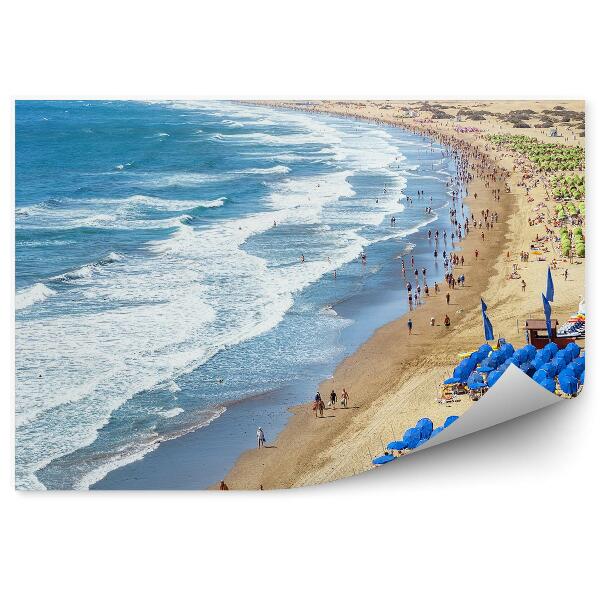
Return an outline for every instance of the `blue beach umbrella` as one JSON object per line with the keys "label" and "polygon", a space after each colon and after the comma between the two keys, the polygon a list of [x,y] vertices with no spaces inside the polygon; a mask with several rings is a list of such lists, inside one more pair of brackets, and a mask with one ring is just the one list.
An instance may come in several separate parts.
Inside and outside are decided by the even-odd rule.
{"label": "blue beach umbrella", "polygon": [[584,359],[576,359],[570,363],[566,369],[570,369],[574,372],[575,376],[580,377],[581,374],[585,369]]}
{"label": "blue beach umbrella", "polygon": [[467,386],[471,388],[474,384],[483,383],[483,377],[481,373],[473,372],[469,377],[467,381]]}
{"label": "blue beach umbrella", "polygon": [[491,366],[491,367],[495,368],[504,362],[505,359],[504,354],[499,351],[494,351],[487,360],[487,365]]}
{"label": "blue beach umbrella", "polygon": [[485,356],[487,356],[491,351],[492,353],[492,349],[490,345],[486,343],[481,345],[478,351],[480,352],[484,352],[486,353]]}
{"label": "blue beach umbrella", "polygon": [[536,370],[542,367],[550,359],[549,355],[547,356],[541,356],[537,355],[530,363]]}
{"label": "blue beach umbrella", "polygon": [[474,391],[482,389],[487,387],[486,383],[480,382],[474,382],[470,384],[467,384],[469,389]]}
{"label": "blue beach umbrella", "polygon": [[571,363],[560,372],[565,376],[568,376],[577,379],[579,378],[579,375],[576,371],[576,367],[572,364],[574,363]]}
{"label": "blue beach umbrella", "polygon": [[428,418],[422,418],[415,424],[415,429],[419,429],[421,439],[429,439],[433,430],[433,425],[432,421]]}
{"label": "blue beach umbrella", "polygon": [[407,448],[407,445],[405,441],[401,440],[396,440],[398,441],[393,441],[387,444],[387,450],[394,450],[399,451],[403,450]]}
{"label": "blue beach umbrella", "polygon": [[502,345],[500,350],[505,354],[503,355],[507,358],[513,355],[515,351],[513,345],[509,343],[507,343]]}
{"label": "blue beach umbrella", "polygon": [[558,381],[560,385],[562,391],[567,394],[572,395],[576,393],[578,388],[578,380],[567,372],[567,368],[558,374]]}
{"label": "blue beach umbrella", "polygon": [[444,423],[443,427],[445,428],[449,427],[452,423],[458,419],[460,417],[456,416],[452,415],[452,416],[447,417]]}
{"label": "blue beach umbrella", "polygon": [[520,368],[523,372],[529,376],[532,376],[536,369],[530,362],[526,362],[521,365]]}
{"label": "blue beach umbrella", "polygon": [[550,352],[552,356],[556,355],[559,349],[557,344],[554,342],[548,342],[544,347],[544,349],[549,351]]}
{"label": "blue beach umbrella", "polygon": [[544,388],[553,393],[554,393],[556,389],[556,385],[554,379],[551,379],[547,378],[546,380],[545,378],[541,384]]}
{"label": "blue beach umbrella", "polygon": [[497,370],[492,372],[488,375],[488,377],[487,382],[489,387],[493,386],[498,380],[501,376],[502,372]]}
{"label": "blue beach umbrella", "polygon": [[576,343],[572,342],[567,345],[565,349],[569,354],[571,357],[571,359],[575,359],[579,356],[581,349]]}
{"label": "blue beach umbrella", "polygon": [[403,440],[406,444],[406,449],[414,449],[421,438],[421,433],[419,429],[415,428],[409,428],[404,432]]}
{"label": "blue beach umbrella", "polygon": [[540,358],[544,359],[544,362],[548,362],[554,356],[556,352],[551,348],[547,346],[546,346],[536,352],[536,359]]}
{"label": "blue beach umbrella", "polygon": [[547,363],[545,363],[541,368],[540,370],[544,370],[547,374],[547,376],[551,378],[555,377],[558,371],[557,365],[551,362]]}
{"label": "blue beach umbrella", "polygon": [[380,465],[388,463],[396,459],[396,457],[392,455],[388,455],[384,454],[375,458],[372,460],[372,464],[376,465]]}
{"label": "blue beach umbrella", "polygon": [[571,361],[564,356],[559,356],[558,354],[552,359],[551,364],[557,365],[556,366],[556,371],[559,372],[563,370]]}

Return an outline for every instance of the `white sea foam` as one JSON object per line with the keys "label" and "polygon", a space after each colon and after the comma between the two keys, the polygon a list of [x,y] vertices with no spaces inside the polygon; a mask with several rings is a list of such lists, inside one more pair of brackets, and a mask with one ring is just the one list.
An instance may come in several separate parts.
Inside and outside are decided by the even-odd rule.
{"label": "white sea foam", "polygon": [[37,303],[43,302],[50,297],[55,295],[57,292],[51,289],[42,283],[37,283],[21,291],[17,291],[15,299],[15,307],[17,311],[28,307]]}
{"label": "white sea foam", "polygon": [[179,407],[176,407],[171,409],[162,411],[159,412],[160,415],[167,419],[173,418],[178,415],[184,412],[185,412],[183,408]]}
{"label": "white sea foam", "polygon": [[285,174],[290,172],[290,168],[284,165],[276,165],[278,166],[263,168],[252,168],[246,169],[240,172],[247,174]]}
{"label": "white sea foam", "polygon": [[201,208],[214,208],[222,206],[227,198],[223,196],[215,199],[173,200],[144,195],[136,195],[123,198],[92,198],[84,200],[67,199],[60,201],[43,202],[17,211],[17,227],[63,229],[69,229],[82,227],[99,228],[109,228],[146,229],[167,228],[178,226],[177,218],[148,219],[144,211],[148,209],[159,211],[176,213]]}
{"label": "white sea foam", "polygon": [[50,278],[50,281],[61,282],[65,283],[90,278],[104,267],[123,260],[124,256],[115,252],[110,252],[108,255],[93,263],[86,264],[76,269],[60,275]]}
{"label": "white sea foam", "polygon": [[167,389],[173,393],[177,393],[177,392],[181,391],[181,389],[178,384],[174,381],[170,381],[167,385]]}
{"label": "white sea foam", "polygon": [[[183,102],[171,105],[239,119],[266,119],[296,126],[302,133],[280,136],[257,134],[240,139],[250,143],[293,145],[316,142],[328,145],[327,154],[345,166],[343,171],[267,182],[269,191],[264,210],[235,220],[214,218],[209,224],[199,224],[182,214],[158,221],[175,229],[169,237],[147,244],[152,256],[132,256],[116,265],[91,265],[93,278],[86,277],[61,293],[75,306],[93,300],[101,309],[17,322],[17,369],[18,485],[38,487],[34,473],[49,462],[92,443],[112,412],[137,393],[162,385],[175,394],[179,388],[173,379],[200,366],[221,350],[260,335],[275,327],[294,304],[294,294],[355,259],[365,247],[381,238],[375,227],[388,215],[402,211],[400,202],[406,179],[391,167],[403,158],[389,135],[370,135],[372,126],[334,127],[308,116],[227,104]],[[251,254],[245,242],[273,227],[274,220],[278,225],[323,227],[321,243],[311,248],[306,263],[270,260]],[[86,219],[107,217],[105,226],[116,226],[125,221],[129,227],[147,223],[138,209],[168,210],[159,198],[138,196],[95,205],[95,216],[80,205],[52,211],[62,213],[60,220],[72,225]],[[223,181],[234,174],[168,173],[142,177],[150,188]],[[148,440],[145,445],[126,448],[84,478],[78,485],[86,487],[117,466],[137,459],[156,447],[157,440]],[[364,170],[383,174],[388,182],[385,192],[375,189],[371,200],[359,200],[349,180]],[[191,211],[194,206],[163,200],[177,212]],[[235,142],[235,135],[221,136],[222,143]],[[285,153],[295,157],[298,151],[291,148]]]}
{"label": "white sea foam", "polygon": [[[146,455],[156,449],[163,442],[176,437],[175,435],[169,436],[161,436],[154,434],[147,439],[122,448],[115,452],[108,461],[103,461],[99,466],[85,475],[81,480],[77,482],[75,489],[86,490],[91,486],[102,479],[109,473],[114,470],[125,466],[141,459]],[[205,427],[226,411],[225,407],[220,407],[215,409],[204,411],[203,418],[199,419],[194,426],[180,432],[176,435],[181,435]],[[177,415],[170,411],[164,411],[163,417],[168,418],[172,418]],[[36,479],[33,484],[39,489],[45,489]],[[177,414],[181,414],[184,410],[176,407]],[[170,416],[164,416],[170,412]]]}
{"label": "white sea foam", "polygon": [[224,124],[230,128],[240,128],[244,127],[244,124],[238,121],[234,121],[229,119],[225,119],[220,122]]}

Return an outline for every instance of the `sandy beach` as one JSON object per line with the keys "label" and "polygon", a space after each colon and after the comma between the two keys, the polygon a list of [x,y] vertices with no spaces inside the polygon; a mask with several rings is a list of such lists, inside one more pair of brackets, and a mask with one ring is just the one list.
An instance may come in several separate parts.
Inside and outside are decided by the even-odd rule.
{"label": "sandy beach", "polygon": [[[230,489],[286,488],[327,482],[371,469],[371,457],[381,453],[389,441],[398,438],[421,417],[429,417],[437,427],[451,414],[461,415],[474,404],[466,395],[462,401],[446,405],[437,402],[440,383],[451,374],[460,353],[474,350],[484,341],[479,298],[485,298],[495,334],[520,347],[525,343],[522,327],[526,318],[543,316],[540,293],[545,291],[547,267],[554,258],[558,264],[554,271],[555,297],[552,316],[561,322],[576,312],[584,287],[584,259],[563,259],[559,245],[548,242],[543,261],[532,255],[527,263],[519,260],[519,252],[529,250],[532,240],[545,236],[552,203],[543,184],[531,187],[523,185],[528,165],[514,153],[492,143],[484,137],[489,134],[527,135],[548,142],[584,146],[586,141],[576,120],[551,119],[559,137],[549,138],[547,124],[549,111],[560,116],[560,110],[583,112],[583,101],[437,101],[432,103],[379,101],[265,102],[274,107],[328,113],[404,127],[480,157],[508,175],[498,197],[494,197],[491,184],[472,169],[464,210],[477,216],[487,209],[500,215],[492,229],[471,230],[456,252],[466,260],[453,270],[456,277],[464,273],[466,284],[450,290],[443,280],[437,295],[430,280],[430,296],[409,314],[378,329],[370,339],[338,366],[332,378],[320,384],[320,394],[326,401],[332,388],[341,396],[342,387],[349,391],[349,408],[325,409],[324,418],[315,418],[311,400],[294,408],[287,426],[275,440],[268,439],[267,448],[243,453],[225,480]],[[515,111],[525,111],[526,128],[515,128]],[[413,335],[408,335],[407,318],[413,319]],[[520,279],[509,279],[516,263]],[[452,320],[449,328],[442,325],[446,313]],[[535,219],[541,213],[546,219]],[[449,305],[445,293],[450,292]],[[531,219],[542,222],[530,224]]]}

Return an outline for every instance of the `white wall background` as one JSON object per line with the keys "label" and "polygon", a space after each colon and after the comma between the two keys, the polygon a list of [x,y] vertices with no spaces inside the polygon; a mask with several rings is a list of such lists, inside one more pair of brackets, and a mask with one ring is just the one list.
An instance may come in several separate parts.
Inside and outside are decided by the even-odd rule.
{"label": "white wall background", "polygon": [[[587,388],[583,397],[418,455],[361,477],[314,489],[280,493],[246,494],[171,493],[17,494],[12,490],[13,422],[13,263],[14,259],[13,102],[15,97],[326,97],[435,98],[585,98],[588,102],[588,231],[600,229],[595,191],[598,135],[595,120],[598,104],[597,37],[589,3],[583,1],[532,3],[509,0],[502,2],[313,2],[128,2],[111,0],[95,1],[5,2],[0,20],[2,106],[0,236],[3,410],[0,535],[3,555],[0,588],[6,598],[176,598],[180,597],[313,598],[541,598],[589,597],[595,587],[598,539],[600,394],[595,371],[589,366]],[[598,292],[594,269],[588,266],[588,330],[593,336]],[[599,264],[598,243],[588,236],[588,265]],[[590,359],[598,364],[598,344],[591,335],[588,344]]]}

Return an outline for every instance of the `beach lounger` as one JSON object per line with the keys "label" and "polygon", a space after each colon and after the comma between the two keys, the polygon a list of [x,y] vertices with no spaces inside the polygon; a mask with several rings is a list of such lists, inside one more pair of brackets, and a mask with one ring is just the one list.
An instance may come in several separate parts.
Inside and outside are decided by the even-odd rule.
{"label": "beach lounger", "polygon": [[452,402],[458,402],[462,400],[460,396],[466,393],[466,384],[458,378],[453,377],[444,381],[440,388],[438,403],[442,404]]}

